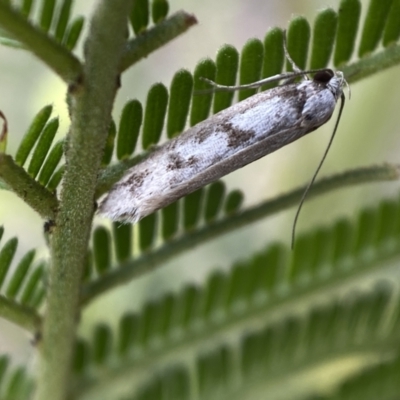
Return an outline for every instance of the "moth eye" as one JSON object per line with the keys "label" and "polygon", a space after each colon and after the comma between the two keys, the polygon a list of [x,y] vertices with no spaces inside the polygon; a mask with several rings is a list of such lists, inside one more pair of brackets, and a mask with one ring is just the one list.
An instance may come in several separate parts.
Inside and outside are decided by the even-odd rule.
{"label": "moth eye", "polygon": [[314,82],[327,83],[329,82],[334,75],[333,71],[329,69],[325,70],[323,70],[316,73],[313,78]]}

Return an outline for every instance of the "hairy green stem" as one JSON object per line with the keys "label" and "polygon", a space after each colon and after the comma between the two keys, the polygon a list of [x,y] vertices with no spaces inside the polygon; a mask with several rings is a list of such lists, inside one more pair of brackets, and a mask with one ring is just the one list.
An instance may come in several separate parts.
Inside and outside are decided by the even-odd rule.
{"label": "hairy green stem", "polygon": [[41,318],[35,310],[29,307],[23,305],[13,300],[8,299],[1,295],[0,296],[0,314],[2,317],[34,334],[39,330],[41,322]]}
{"label": "hairy green stem", "polygon": [[44,218],[53,220],[55,218],[58,207],[58,201],[56,196],[36,181],[21,167],[15,163],[11,156],[4,154],[0,154],[0,176],[7,187],[20,197]]}
{"label": "hairy green stem", "polygon": [[[127,283],[131,280],[150,272],[159,267],[167,261],[190,248],[247,225],[296,205],[304,192],[305,186],[271,200],[266,201],[257,206],[244,210],[233,216],[227,216],[222,219],[191,232],[185,232],[184,236],[168,242],[159,248],[150,253],[145,253],[138,258],[125,263],[96,280],[89,283],[83,287],[81,302],[86,304],[105,292],[119,285]],[[386,165],[368,167],[351,170],[322,179],[314,184],[307,196],[307,200],[336,189],[359,184],[379,181],[398,180],[400,176],[400,166],[385,164]]]}
{"label": "hairy green stem", "polygon": [[71,126],[69,134],[63,188],[60,197],[60,207],[51,236],[51,264],[48,279],[46,315],[43,324],[43,337],[40,347],[40,365],[36,395],[35,400],[66,400],[70,386],[69,378],[74,346],[76,326],[79,316],[79,299],[80,287],[90,233],[94,207],[94,196],[98,173],[111,119],[111,112],[118,84],[119,67],[125,41],[127,18],[132,2],[124,0],[100,0],[93,15],[85,47],[84,83],[74,85],[70,94]]}
{"label": "hairy green stem", "polygon": [[66,83],[75,82],[82,73],[82,66],[79,60],[71,52],[40,29],[33,26],[21,13],[14,9],[4,1],[0,1],[0,26],[12,35],[14,39],[20,41],[29,50],[33,53],[58,74]]}
{"label": "hairy green stem", "polygon": [[365,78],[376,73],[396,65],[400,64],[400,45],[396,44],[398,45],[393,45],[381,51],[361,59],[342,68],[344,75],[349,83],[353,83]]}
{"label": "hairy green stem", "polygon": [[184,11],[179,11],[153,27],[128,42],[125,48],[121,64],[121,71],[124,71],[138,61],[146,57],[151,53],[160,48],[184,32],[197,22],[196,18],[191,14],[189,14]]}

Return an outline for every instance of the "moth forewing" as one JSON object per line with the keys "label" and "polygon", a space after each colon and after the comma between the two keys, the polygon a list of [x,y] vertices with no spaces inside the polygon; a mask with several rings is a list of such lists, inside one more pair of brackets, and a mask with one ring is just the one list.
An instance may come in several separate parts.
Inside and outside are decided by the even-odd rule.
{"label": "moth forewing", "polygon": [[[128,170],[122,179],[114,185],[99,207],[99,213],[114,220],[136,222],[155,211],[235,170],[244,166],[296,140],[327,122],[332,115],[345,83],[343,74],[326,69],[317,72],[312,80],[305,80],[299,83],[286,84],[254,95],[220,112],[191,128],[163,145],[138,164]],[[288,78],[287,72],[281,78]]]}

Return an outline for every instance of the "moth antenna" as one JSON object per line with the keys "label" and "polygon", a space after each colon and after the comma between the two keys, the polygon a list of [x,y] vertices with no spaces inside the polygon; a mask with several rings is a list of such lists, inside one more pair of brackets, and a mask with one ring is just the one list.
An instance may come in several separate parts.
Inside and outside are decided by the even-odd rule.
{"label": "moth antenna", "polygon": [[298,74],[303,73],[302,75],[304,76],[307,81],[309,78],[305,73],[304,75],[304,71],[300,69],[291,57],[288,50],[287,45],[287,40],[286,29],[283,33],[283,46],[286,59],[289,61],[292,66],[294,72]]}
{"label": "moth antenna", "polygon": [[345,97],[343,93],[341,95],[341,103],[338,116],[335,124],[334,129],[325,151],[321,160],[311,180],[305,190],[303,194],[296,212],[294,220],[292,230],[291,247],[292,251],[294,248],[295,236],[296,228],[299,216],[301,210],[306,197],[316,178],[326,158],[334,139],[341,117],[345,102]]}
{"label": "moth antenna", "polygon": [[196,90],[193,95],[199,95],[212,93],[219,92],[231,92],[236,90],[240,90],[254,88],[256,89],[265,84],[268,83],[284,80],[286,84],[298,77],[303,77],[305,76],[308,80],[307,74],[311,74],[323,71],[332,71],[328,68],[324,68],[320,69],[314,69],[302,71],[303,70],[285,72],[268,77],[262,79],[258,81],[246,84],[238,85],[234,85],[230,86],[219,84],[207,78],[203,77],[199,77],[199,79],[209,84],[213,88],[201,90]]}

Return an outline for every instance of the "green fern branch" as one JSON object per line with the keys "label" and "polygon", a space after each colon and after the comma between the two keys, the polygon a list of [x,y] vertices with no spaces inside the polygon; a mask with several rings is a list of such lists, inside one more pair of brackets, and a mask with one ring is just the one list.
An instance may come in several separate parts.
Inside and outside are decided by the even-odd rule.
{"label": "green fern branch", "polygon": [[0,154],[0,176],[9,189],[11,189],[45,219],[54,219],[58,209],[58,201],[56,196],[39,183],[34,180],[24,169],[16,164],[11,156],[4,154]]}
{"label": "green fern branch", "polygon": [[4,318],[12,322],[31,333],[35,334],[39,332],[42,320],[41,316],[33,309],[29,307],[23,305],[16,301],[8,299],[1,295],[0,296],[0,315]]}
{"label": "green fern branch", "polygon": [[125,48],[121,63],[121,73],[127,69],[159,48],[160,48],[184,32],[197,22],[194,16],[183,11],[180,11],[158,23],[153,27],[143,32],[135,38],[128,41]]}
{"label": "green fern branch", "polygon": [[354,83],[386,69],[394,66],[400,64],[400,45],[393,45],[378,53],[370,55],[356,62],[350,64],[341,68],[345,76],[349,83]]}
{"label": "green fern branch", "polygon": [[62,79],[68,83],[76,82],[82,74],[82,66],[79,60],[68,50],[49,36],[43,31],[31,25],[21,13],[13,8],[3,0],[0,4],[0,23],[1,27],[8,31],[14,38],[22,43],[40,59],[59,75]]}
{"label": "green fern branch", "polygon": [[374,400],[378,397],[382,400],[390,400],[396,398],[400,390],[400,384],[398,378],[400,370],[400,358],[397,354],[396,358],[385,361],[380,360],[377,364],[366,368],[361,371],[354,374],[347,379],[330,395],[315,397],[308,397],[303,400],[334,400],[346,398],[350,398],[368,400]]}
{"label": "green fern branch", "polygon": [[[180,354],[185,349],[201,349],[204,343],[211,343],[213,337],[219,338],[232,335],[232,330],[242,333],[247,332],[242,341],[247,359],[242,366],[251,379],[247,390],[254,387],[253,370],[259,371],[266,359],[272,368],[259,383],[264,389],[266,381],[273,383],[316,364],[321,364],[352,354],[389,353],[399,345],[400,304],[391,285],[385,282],[377,284],[373,296],[351,292],[346,301],[335,302],[327,308],[318,307],[302,322],[287,315],[297,310],[297,305],[314,304],[321,294],[335,293],[360,281],[376,268],[382,271],[382,262],[398,259],[399,201],[383,202],[378,209],[361,211],[358,223],[352,226],[346,221],[339,221],[330,231],[320,230],[300,238],[301,244],[291,256],[280,247],[273,246],[264,253],[252,257],[250,261],[233,266],[228,274],[216,272],[210,276],[204,288],[187,287],[177,296],[167,295],[158,302],[148,303],[138,316],[126,316],[121,320],[118,345],[111,346],[112,338],[110,328],[100,328],[103,339],[97,338],[92,346],[105,346],[109,350],[93,349],[94,354],[102,354],[98,379],[112,386],[134,376],[141,376],[139,371],[146,369],[149,362],[160,366],[166,358],[176,361],[176,354]],[[278,316],[281,321],[274,327],[267,327],[260,333],[250,334],[251,326],[259,326],[261,321],[277,320],[272,316]],[[97,390],[93,375],[88,379],[83,374],[84,390]],[[216,373],[211,367],[216,362],[211,360],[209,378],[212,382]],[[315,257],[314,248],[323,249],[319,257]],[[116,361],[123,354],[121,370]],[[89,360],[84,368],[91,369]],[[263,345],[265,334],[269,341]],[[300,349],[302,357],[296,358]]]}
{"label": "green fern branch", "polygon": [[[41,279],[43,274],[44,265],[40,262],[31,272],[35,253],[33,250],[29,251],[23,256],[14,269],[10,268],[15,256],[19,241],[15,238],[10,238],[2,247],[0,251],[0,315],[5,318],[32,333],[37,333],[41,323],[41,317],[37,311],[41,303],[43,290]],[[0,226],[0,240],[5,230]],[[7,283],[5,283],[6,278],[9,278]]]}
{"label": "green fern branch", "polygon": [[3,400],[24,399],[28,399],[33,390],[34,386],[33,378],[29,376],[28,370],[24,367],[10,367],[10,359],[5,356],[0,356],[0,395]]}
{"label": "green fern branch", "polygon": [[[283,309],[279,312],[279,319],[268,320],[265,313],[263,318],[248,314],[246,307],[253,302],[245,304],[237,298],[229,306],[233,313],[227,319],[231,321],[230,338],[238,333],[237,339],[222,345],[212,341],[213,334],[221,338],[220,332],[216,332],[212,329],[224,315],[226,291],[224,286],[221,300],[207,309],[210,293],[204,292],[206,298],[199,297],[189,324],[185,326],[175,324],[184,321],[177,318],[182,299],[172,299],[173,308],[145,308],[137,320],[125,317],[121,321],[118,344],[113,345],[112,332],[105,326],[98,326],[95,330],[88,362],[85,368],[92,373],[88,375],[83,370],[81,375],[76,377],[75,390],[86,398],[95,398],[101,393],[115,393],[115,387],[125,387],[123,382],[127,380],[136,388],[134,392],[141,393],[146,375],[139,373],[157,364],[158,371],[180,365],[183,370],[194,368],[195,374],[185,374],[187,391],[184,399],[192,398],[193,390],[202,398],[212,398],[219,392],[218,398],[257,398],[253,394],[261,390],[265,396],[273,393],[278,382],[285,382],[292,376],[310,369],[351,355],[364,358],[364,368],[374,363],[373,359],[367,364],[365,356],[373,354],[378,361],[385,354],[390,354],[399,344],[400,337],[398,333],[399,315],[399,304],[390,284],[381,282],[369,293],[352,293],[340,301],[333,301],[328,305],[312,309],[309,313],[288,312]],[[158,385],[158,376],[146,383],[147,390]],[[203,336],[198,334],[201,325],[213,332]],[[123,358],[118,353],[121,345],[130,348],[129,353],[123,352]],[[212,350],[204,351],[205,342],[213,343]],[[167,317],[171,325],[165,330],[161,329]],[[292,399],[299,398],[299,394],[292,393]],[[182,329],[187,332],[185,340],[182,334]],[[247,327],[245,333],[238,325]],[[233,376],[240,377],[240,384]],[[265,321],[260,328],[260,320]],[[184,357],[176,357],[184,353]]]}

